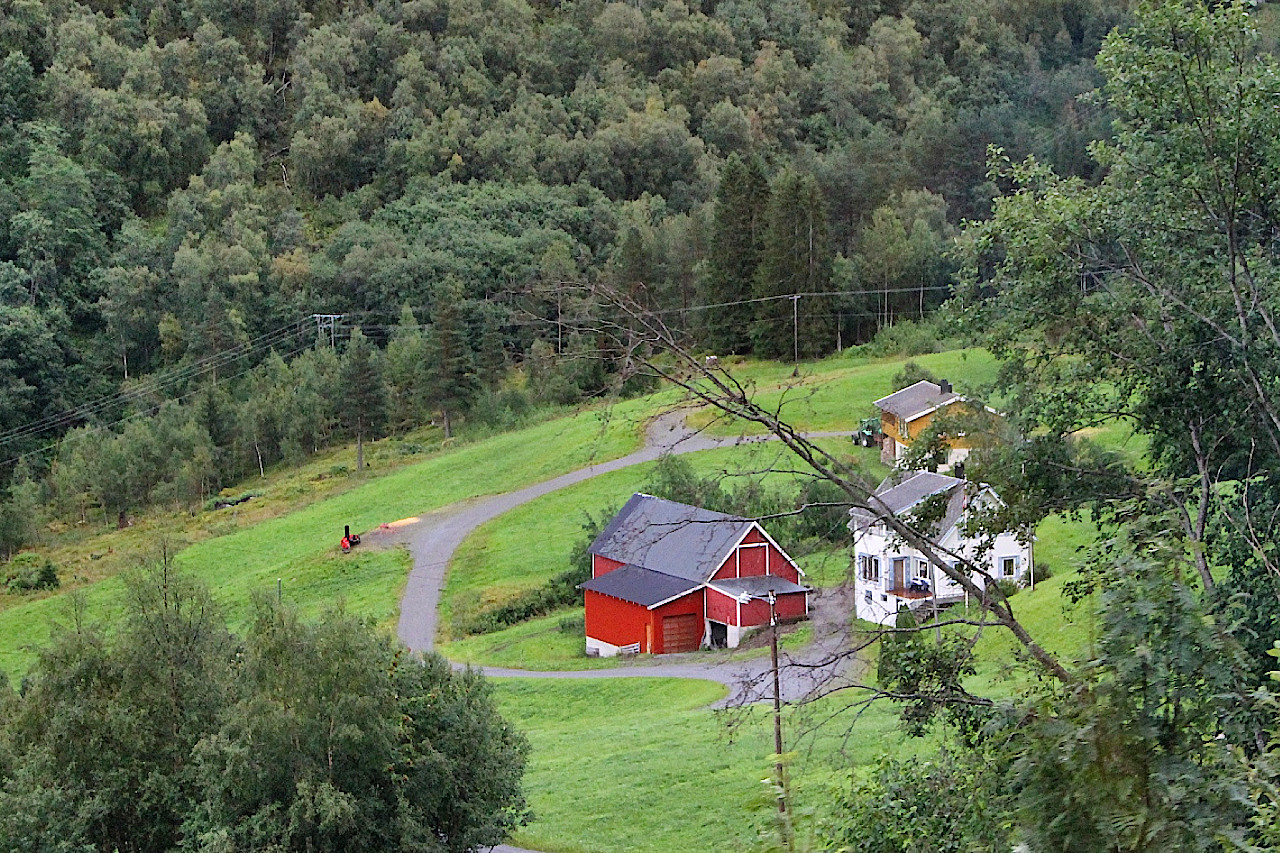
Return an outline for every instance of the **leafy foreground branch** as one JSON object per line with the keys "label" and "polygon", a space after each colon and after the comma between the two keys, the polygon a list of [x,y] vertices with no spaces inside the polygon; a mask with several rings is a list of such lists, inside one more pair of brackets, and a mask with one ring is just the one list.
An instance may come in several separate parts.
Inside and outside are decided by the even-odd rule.
{"label": "leafy foreground branch", "polygon": [[338,609],[309,625],[272,600],[262,600],[244,637],[232,635],[207,590],[165,561],[129,578],[127,614],[111,633],[89,622],[80,607],[55,634],[17,694],[0,681],[0,849],[18,851],[422,851],[462,853],[495,845],[528,816],[520,784],[529,745],[495,711],[489,686],[477,673],[454,673],[439,656],[411,657],[363,621]]}

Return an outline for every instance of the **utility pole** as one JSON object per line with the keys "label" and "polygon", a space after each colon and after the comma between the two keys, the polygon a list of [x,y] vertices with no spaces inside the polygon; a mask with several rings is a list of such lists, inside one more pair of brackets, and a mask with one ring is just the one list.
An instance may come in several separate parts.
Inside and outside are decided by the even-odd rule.
{"label": "utility pole", "polygon": [[317,324],[317,339],[322,338],[326,329],[329,333],[331,347],[336,347],[336,328],[339,322],[345,318],[346,314],[322,314],[316,313],[311,315]]}
{"label": "utility pole", "polygon": [[773,684],[773,718],[776,761],[775,765],[777,792],[778,813],[785,815],[786,811],[784,775],[784,767],[782,758],[783,746],[782,735],[778,643],[778,627],[776,609],[776,591],[769,588],[767,596],[770,612],[771,638],[771,661]]}
{"label": "utility pole", "polygon": [[791,296],[793,303],[793,361],[798,364],[798,304],[801,294],[795,294]]}

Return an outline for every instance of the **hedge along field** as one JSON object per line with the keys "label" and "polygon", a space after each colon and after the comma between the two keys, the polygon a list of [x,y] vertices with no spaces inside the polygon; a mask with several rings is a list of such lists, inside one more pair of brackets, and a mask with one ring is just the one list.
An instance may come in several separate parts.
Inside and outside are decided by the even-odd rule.
{"label": "hedge along field", "polygon": [[[893,379],[908,361],[913,361],[939,378],[949,380],[962,390],[991,383],[996,378],[998,366],[993,356],[985,350],[967,349],[903,358],[899,357],[869,360],[862,356],[844,354],[815,363],[799,365],[800,376],[792,377],[793,367],[772,362],[722,363],[731,376],[754,393],[752,400],[766,409],[780,412],[782,419],[802,429],[811,431],[852,430],[863,419],[876,413],[872,402],[893,392]],[[690,423],[710,424],[710,431],[719,435],[758,434],[764,430],[759,426],[715,417],[715,412],[706,411],[695,414]]]}
{"label": "hedge along field", "polygon": [[[509,491],[599,461],[616,458],[640,447],[642,422],[656,406],[652,397],[595,409],[451,449],[298,511],[198,543],[177,554],[177,563],[207,582],[219,602],[231,611],[233,623],[243,618],[253,594],[274,594],[277,578],[282,580],[284,599],[311,615],[342,600],[351,611],[393,624],[410,562],[402,549],[376,550],[377,534],[350,555],[342,555],[336,547],[345,523],[357,531],[373,530],[381,523],[431,511],[471,497]],[[16,605],[0,612],[0,670],[17,677],[30,665],[35,647],[47,640],[51,619],[66,619],[69,595],[65,593]],[[91,620],[108,622],[119,607],[124,586],[117,576],[80,588]]]}
{"label": "hedge along field", "polygon": [[[585,544],[583,527],[588,514],[598,517],[607,510],[618,510],[634,492],[640,490],[653,471],[654,463],[646,463],[597,477],[539,498],[481,526],[461,545],[450,565],[441,599],[440,650],[452,659],[470,663],[531,668],[574,669],[599,667],[602,661],[584,656],[581,629],[561,630],[561,620],[582,616],[582,607],[570,608],[499,631],[463,638],[450,634],[454,615],[505,602],[518,593],[531,589],[569,568],[572,549]],[[792,494],[797,487],[796,472],[803,464],[778,442],[760,442],[684,455],[699,476],[723,476],[726,487],[733,489],[743,476],[763,477],[764,481]],[[846,555],[825,551],[797,558],[804,570],[815,572],[810,582],[821,586],[842,579],[849,563]],[[879,469],[875,450],[855,447],[848,441],[828,439],[819,442],[829,452],[848,456],[867,466]]]}
{"label": "hedge along field", "polygon": [[[761,781],[772,774],[772,726],[768,706],[758,705],[741,717],[713,712],[706,707],[724,696],[725,687],[702,681],[662,679],[578,680],[495,679],[500,709],[506,718],[527,734],[533,747],[525,783],[535,820],[515,834],[512,844],[559,853],[653,853],[752,850],[758,827],[769,825],[777,805]],[[791,755],[789,766],[795,807],[824,810],[846,789],[850,774],[878,759],[887,744],[902,741],[893,709],[880,703],[861,714],[839,710],[856,697],[840,694],[784,713],[784,747]],[[912,755],[919,745],[906,742],[899,754]],[[815,733],[809,730],[819,719],[824,723]],[[730,738],[729,722],[739,723]]]}

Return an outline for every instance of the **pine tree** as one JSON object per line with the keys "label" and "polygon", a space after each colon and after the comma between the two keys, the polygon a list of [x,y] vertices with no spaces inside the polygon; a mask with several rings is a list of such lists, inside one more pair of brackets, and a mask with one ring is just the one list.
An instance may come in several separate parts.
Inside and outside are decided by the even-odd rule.
{"label": "pine tree", "polygon": [[386,400],[380,361],[376,349],[357,327],[351,334],[342,363],[339,386],[334,392],[339,396],[339,418],[343,428],[357,440],[357,470],[363,469],[363,440],[366,434],[376,434],[385,422]]}
{"label": "pine tree", "polygon": [[475,373],[475,359],[467,338],[459,307],[462,296],[461,288],[454,282],[445,286],[437,308],[427,347],[430,376],[429,383],[431,399],[440,410],[446,439],[452,437],[452,423],[454,415],[463,410],[472,402],[478,389]]}
{"label": "pine tree", "polygon": [[[707,269],[700,283],[700,300],[703,304],[723,306],[705,312],[702,318],[702,340],[708,348],[720,353],[741,353],[751,348],[750,328],[755,315],[749,303],[761,256],[765,212],[769,201],[770,190],[763,163],[757,155],[745,161],[733,154],[725,163],[717,193]],[[735,302],[745,304],[722,305]]]}
{"label": "pine tree", "polygon": [[769,358],[813,357],[829,351],[835,344],[834,309],[831,297],[802,295],[830,292],[831,260],[828,245],[825,206],[821,191],[811,174],[788,170],[776,179],[766,213],[762,254],[754,282],[754,296],[769,300],[756,303],[752,339],[756,355]]}
{"label": "pine tree", "polygon": [[406,302],[386,350],[386,377],[388,396],[388,414],[392,430],[408,430],[423,422],[429,397],[429,367],[427,338],[411,309]]}

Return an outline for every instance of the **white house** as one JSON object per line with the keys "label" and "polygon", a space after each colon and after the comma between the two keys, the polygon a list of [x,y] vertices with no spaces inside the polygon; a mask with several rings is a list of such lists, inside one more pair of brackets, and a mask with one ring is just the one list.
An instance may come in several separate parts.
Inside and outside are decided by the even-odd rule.
{"label": "white house", "polygon": [[[914,471],[895,475],[880,485],[875,494],[887,512],[899,517],[927,515],[933,539],[941,548],[984,566],[993,578],[1019,581],[1034,575],[1032,545],[1009,532],[999,534],[993,542],[982,542],[964,532],[971,513],[1001,499],[990,486],[932,472]],[[927,612],[936,603],[942,605],[964,600],[964,589],[889,530],[878,515],[854,508],[849,526],[854,535],[856,614],[859,619],[892,626],[901,607]],[[981,587],[986,579],[975,574],[974,581]]]}

